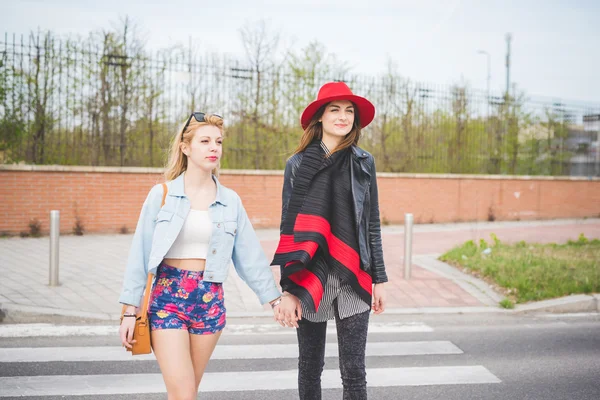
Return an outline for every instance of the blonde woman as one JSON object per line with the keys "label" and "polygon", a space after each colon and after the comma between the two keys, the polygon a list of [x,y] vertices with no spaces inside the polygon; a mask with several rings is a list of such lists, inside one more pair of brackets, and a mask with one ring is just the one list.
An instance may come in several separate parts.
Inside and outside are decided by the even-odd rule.
{"label": "blonde woman", "polygon": [[127,307],[119,333],[124,346],[131,347],[135,318],[126,315],[134,315],[143,295],[148,273],[156,273],[149,304],[152,346],[165,382],[169,399],[195,399],[204,371],[226,323],[226,315],[222,282],[226,279],[229,262],[233,260],[236,271],[255,293],[263,304],[270,302],[275,311],[280,299],[280,294],[265,256],[239,197],[234,191],[221,185],[214,174],[222,157],[223,119],[219,116],[195,112],[190,115],[184,127],[175,137],[165,175],[168,189],[162,208],[163,188],[161,184],[153,186],[144,202],[128,259],[123,288],[119,301]]}

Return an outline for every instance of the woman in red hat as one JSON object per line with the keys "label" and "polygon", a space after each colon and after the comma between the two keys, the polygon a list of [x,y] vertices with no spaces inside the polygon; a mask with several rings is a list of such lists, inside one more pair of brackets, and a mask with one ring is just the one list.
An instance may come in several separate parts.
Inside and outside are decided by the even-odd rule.
{"label": "woman in red hat", "polygon": [[365,352],[370,309],[379,314],[385,310],[385,292],[383,283],[387,281],[382,250],[375,163],[372,155],[358,147],[361,130],[373,120],[376,108],[367,99],[354,95],[344,82],[331,82],[321,87],[316,100],[307,106],[300,119],[304,133],[295,154],[287,161],[284,178],[280,240],[272,265],[281,265],[281,285],[284,292],[276,319],[282,326],[296,326],[299,346],[299,392],[301,400],[321,399],[321,376],[324,360],[327,321],[335,318],[339,348],[339,362],[345,399],[366,399]]}

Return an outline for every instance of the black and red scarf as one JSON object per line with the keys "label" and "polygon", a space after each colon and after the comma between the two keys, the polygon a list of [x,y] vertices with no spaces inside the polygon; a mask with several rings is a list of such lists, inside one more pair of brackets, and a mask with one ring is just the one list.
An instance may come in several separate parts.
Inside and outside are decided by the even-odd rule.
{"label": "black and red scarf", "polygon": [[334,153],[328,158],[319,140],[315,140],[305,150],[294,181],[294,185],[286,214],[283,220],[281,238],[271,265],[281,265],[281,287],[297,297],[308,310],[314,312],[318,310],[330,270],[344,282],[348,283],[364,302],[371,305],[372,287],[372,277],[361,269],[357,230],[354,218],[354,208],[351,184],[351,175],[352,149],[348,148]]}

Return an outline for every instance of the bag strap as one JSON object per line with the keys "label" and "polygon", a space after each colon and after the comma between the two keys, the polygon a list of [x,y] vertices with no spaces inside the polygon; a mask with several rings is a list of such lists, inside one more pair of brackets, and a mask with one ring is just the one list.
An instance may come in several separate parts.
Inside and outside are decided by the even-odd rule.
{"label": "bag strap", "polygon": [[[149,299],[151,290],[150,289],[152,285],[154,277],[154,274],[150,273],[147,280],[146,287],[143,299],[140,305],[140,314],[137,316],[144,320],[147,318],[147,313],[149,304]],[[162,183],[163,191],[162,201],[161,204],[161,209],[165,204],[166,198],[168,191],[168,187],[166,183]],[[123,305],[121,314],[123,315],[125,311],[127,306]]]}
{"label": "bag strap", "polygon": [[[154,274],[150,273],[148,275],[145,292],[143,300],[141,304],[141,316],[142,320],[146,319],[149,305],[149,299],[152,285],[154,276]],[[163,195],[161,205],[161,209],[165,205],[166,197],[168,192],[168,188],[167,184],[163,182],[162,184],[163,190]]]}
{"label": "bag strap", "polygon": [[148,319],[147,318],[147,314],[149,306],[149,299],[153,281],[154,275],[155,274],[150,273],[149,272],[144,295],[143,300],[140,306],[140,316],[142,320]]}
{"label": "bag strap", "polygon": [[162,183],[163,189],[163,195],[162,199],[161,208],[165,205],[166,197],[168,192],[168,188],[166,183]]}

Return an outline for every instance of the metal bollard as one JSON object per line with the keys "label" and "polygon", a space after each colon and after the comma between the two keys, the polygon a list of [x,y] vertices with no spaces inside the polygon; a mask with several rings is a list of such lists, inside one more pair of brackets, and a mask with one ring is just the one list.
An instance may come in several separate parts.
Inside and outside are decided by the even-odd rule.
{"label": "metal bollard", "polygon": [[404,253],[404,279],[410,279],[411,275],[412,259],[412,250],[413,228],[413,214],[407,213],[405,216],[405,223],[404,236],[405,240]]}
{"label": "metal bollard", "polygon": [[49,274],[49,286],[59,286],[59,246],[60,224],[60,212],[57,210],[51,210],[50,215],[50,229]]}

